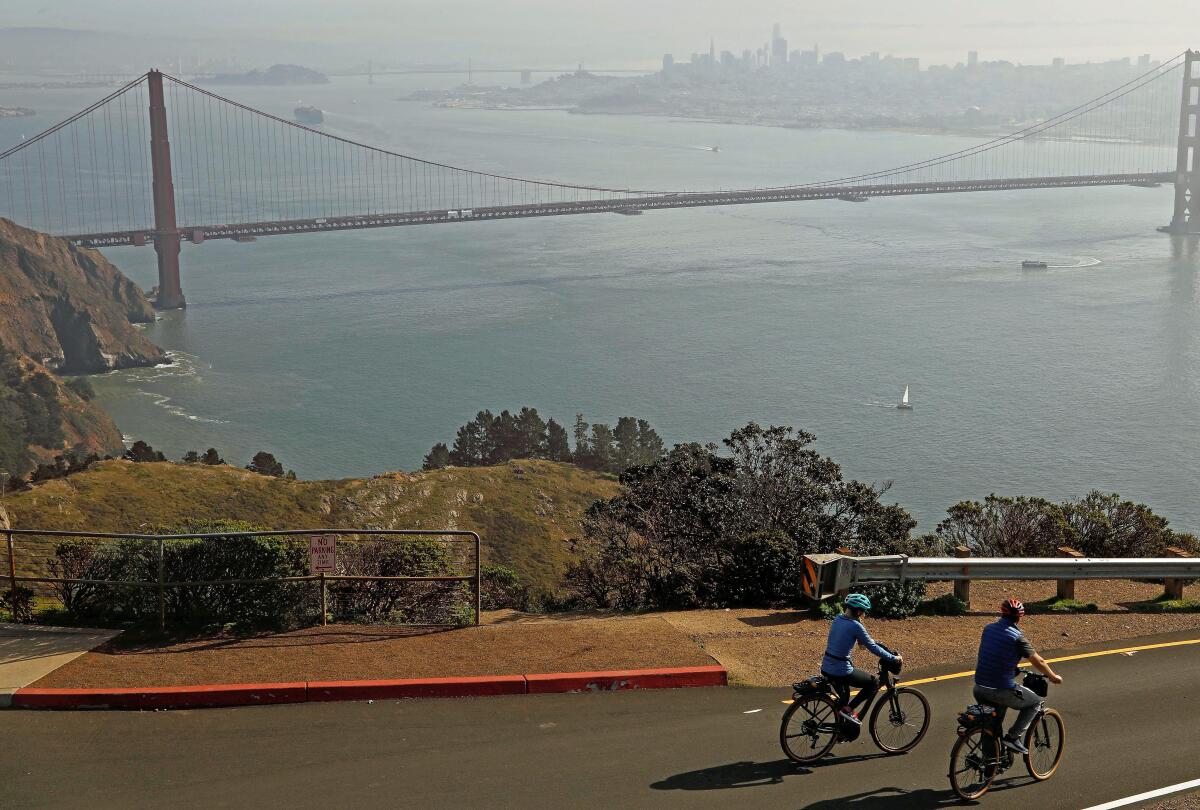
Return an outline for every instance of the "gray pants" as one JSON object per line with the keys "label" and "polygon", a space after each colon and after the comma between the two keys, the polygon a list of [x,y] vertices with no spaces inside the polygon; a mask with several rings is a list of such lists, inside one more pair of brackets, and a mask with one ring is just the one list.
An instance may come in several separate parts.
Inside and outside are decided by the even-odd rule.
{"label": "gray pants", "polygon": [[974,698],[978,702],[994,706],[1002,706],[1019,710],[1016,720],[1011,727],[1007,736],[1011,739],[1022,739],[1029,728],[1043,699],[1027,688],[1019,685],[1011,689],[1000,689],[975,685],[973,692]]}

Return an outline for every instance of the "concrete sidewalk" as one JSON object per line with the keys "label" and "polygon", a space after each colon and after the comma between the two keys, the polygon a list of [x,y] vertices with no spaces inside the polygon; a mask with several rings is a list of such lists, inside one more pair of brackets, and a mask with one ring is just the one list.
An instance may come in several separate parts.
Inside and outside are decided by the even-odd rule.
{"label": "concrete sidewalk", "polygon": [[117,635],[120,631],[82,628],[72,628],[0,623],[0,708],[8,707],[16,690],[32,683]]}

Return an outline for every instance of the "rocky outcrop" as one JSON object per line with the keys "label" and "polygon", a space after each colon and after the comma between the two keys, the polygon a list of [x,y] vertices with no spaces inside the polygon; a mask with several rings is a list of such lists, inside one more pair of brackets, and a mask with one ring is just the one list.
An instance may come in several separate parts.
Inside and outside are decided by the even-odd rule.
{"label": "rocky outcrop", "polygon": [[152,365],[168,361],[164,353],[133,326],[137,323],[153,322],[155,312],[140,289],[97,251],[80,247],[0,218],[0,344],[14,354],[31,358],[54,372],[90,373],[128,367]]}

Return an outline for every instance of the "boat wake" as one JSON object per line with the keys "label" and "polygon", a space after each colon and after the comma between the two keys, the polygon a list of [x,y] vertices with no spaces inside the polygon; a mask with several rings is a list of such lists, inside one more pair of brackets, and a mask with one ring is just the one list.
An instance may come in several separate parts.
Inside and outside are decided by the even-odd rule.
{"label": "boat wake", "polygon": [[1103,260],[1093,257],[1078,257],[1075,264],[1049,264],[1047,269],[1076,269],[1095,266],[1101,264]]}

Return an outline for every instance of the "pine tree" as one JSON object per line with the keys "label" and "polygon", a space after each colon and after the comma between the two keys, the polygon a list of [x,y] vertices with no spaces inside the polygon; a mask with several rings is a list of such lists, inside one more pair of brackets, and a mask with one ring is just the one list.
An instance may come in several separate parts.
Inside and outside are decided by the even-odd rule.
{"label": "pine tree", "polygon": [[203,464],[212,466],[225,464],[225,461],[220,456],[218,452],[215,448],[208,448],[200,459]]}
{"label": "pine tree", "polygon": [[518,453],[516,457],[521,458],[546,458],[548,440],[547,425],[541,418],[535,408],[523,407],[516,418],[516,442]]}
{"label": "pine tree", "polygon": [[188,450],[182,458],[182,462],[186,464],[196,464],[201,462],[201,456],[197,451],[193,450]]}
{"label": "pine tree", "polygon": [[572,457],[566,430],[552,418],[546,424],[547,433],[546,458],[552,461],[565,462],[570,461]]}
{"label": "pine tree", "polygon": [[574,428],[574,458],[575,462],[583,467],[590,454],[590,449],[588,440],[589,424],[586,422],[582,413],[577,413]]}
{"label": "pine tree", "polygon": [[647,466],[655,463],[663,457],[666,453],[663,441],[646,420],[638,419],[638,458],[636,464],[642,466]]}
{"label": "pine tree", "polygon": [[616,443],[614,451],[614,471],[621,472],[637,463],[638,453],[638,427],[636,418],[623,416],[618,419],[613,435]]}
{"label": "pine tree", "polygon": [[429,453],[424,456],[422,469],[429,470],[445,468],[451,464],[451,454],[446,444],[440,442],[435,444]]}
{"label": "pine tree", "polygon": [[253,458],[247,469],[260,474],[275,477],[282,477],[285,471],[283,466],[271,453],[264,451],[259,451]]}
{"label": "pine tree", "polygon": [[613,432],[607,424],[596,423],[591,426],[590,454],[587,466],[600,471],[612,471],[615,466],[615,452]]}

